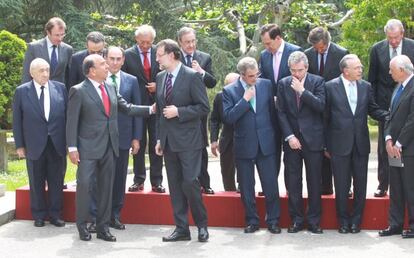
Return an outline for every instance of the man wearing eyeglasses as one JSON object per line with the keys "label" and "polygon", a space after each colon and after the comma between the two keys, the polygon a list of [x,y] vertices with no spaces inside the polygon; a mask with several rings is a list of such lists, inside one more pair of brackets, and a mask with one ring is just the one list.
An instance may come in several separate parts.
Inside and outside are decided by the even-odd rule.
{"label": "man wearing eyeglasses", "polygon": [[103,55],[105,44],[105,38],[103,34],[97,31],[93,31],[88,34],[86,38],[86,49],[80,51],[74,54],[72,58],[71,69],[69,75],[69,80],[67,86],[66,84],[68,90],[73,86],[80,83],[85,80],[85,76],[82,70],[82,64],[84,60],[88,55],[95,54]]}
{"label": "man wearing eyeglasses", "polygon": [[71,46],[63,42],[65,36],[66,24],[60,17],[53,17],[46,23],[45,27],[46,37],[37,41],[28,44],[28,45],[23,64],[22,83],[28,82],[32,79],[30,73],[30,63],[36,58],[41,58],[47,61],[50,66],[50,80],[58,81],[67,84],[72,54],[73,50]]}

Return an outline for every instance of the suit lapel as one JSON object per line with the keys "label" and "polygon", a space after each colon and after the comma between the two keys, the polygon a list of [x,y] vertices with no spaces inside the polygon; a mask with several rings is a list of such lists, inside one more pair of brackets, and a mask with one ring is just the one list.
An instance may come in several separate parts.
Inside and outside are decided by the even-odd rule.
{"label": "suit lapel", "polygon": [[389,47],[388,43],[387,42],[389,41],[384,41],[384,42],[379,53],[385,53],[382,56],[382,61],[384,65],[384,67],[389,67],[390,60]]}
{"label": "suit lapel", "polygon": [[157,73],[157,68],[156,55],[156,51],[154,47],[152,47],[151,50],[151,77],[152,81],[155,81],[155,77]]}
{"label": "suit lapel", "polygon": [[162,103],[160,106],[165,106],[165,85],[167,72],[166,71],[162,72],[162,73],[160,85],[160,87],[161,88],[157,89],[159,93],[158,94],[158,101]]}
{"label": "suit lapel", "polygon": [[[144,73],[144,68],[142,63],[141,54],[136,44],[135,47],[134,45],[136,51],[134,52],[136,56],[137,60],[137,70],[140,75],[140,77],[144,79],[147,83],[147,79]],[[151,59],[154,56],[151,52]],[[152,69],[152,63],[151,65],[151,71]],[[152,70],[151,73],[152,75]]]}
{"label": "suit lapel", "polygon": [[356,81],[357,91],[357,105],[355,110],[355,114],[357,114],[358,110],[362,107],[362,102],[364,98],[363,93],[364,95],[364,92],[362,88],[362,85],[360,81]]}
{"label": "suit lapel", "polygon": [[51,121],[52,118],[56,109],[57,98],[58,94],[55,86],[50,80],[48,83],[49,87],[49,91],[50,105],[49,117],[48,121]]}
{"label": "suit lapel", "polygon": [[[409,93],[408,93],[411,89],[413,85],[413,82],[414,78],[413,76],[404,88],[398,101],[395,105],[396,105],[394,109],[392,110],[391,117],[395,114],[398,109],[400,105],[405,99]],[[398,88],[399,87],[396,87],[392,96],[392,100],[393,100],[395,93]],[[392,103],[391,104],[392,106]]]}
{"label": "suit lapel", "polygon": [[352,116],[353,116],[352,110],[349,103],[347,95],[345,88],[345,84],[344,86],[342,79],[338,78],[339,82],[337,90],[338,90],[339,96],[343,96],[345,97],[340,99],[343,99],[345,103],[344,104],[347,108],[347,109]]}
{"label": "suit lapel", "polygon": [[103,113],[104,114],[106,114],[105,111],[102,100],[98,94],[95,88],[92,83],[89,79],[86,79],[84,82],[85,90],[86,92],[92,100],[96,103],[99,108]]}
{"label": "suit lapel", "polygon": [[32,81],[30,87],[27,92],[29,101],[31,102],[34,108],[41,118],[46,121],[44,114],[42,114],[40,107],[39,99],[36,91],[35,86],[32,79]]}
{"label": "suit lapel", "polygon": [[41,57],[50,63],[50,59],[48,50],[46,37],[42,40],[41,45],[42,45],[41,48]]}

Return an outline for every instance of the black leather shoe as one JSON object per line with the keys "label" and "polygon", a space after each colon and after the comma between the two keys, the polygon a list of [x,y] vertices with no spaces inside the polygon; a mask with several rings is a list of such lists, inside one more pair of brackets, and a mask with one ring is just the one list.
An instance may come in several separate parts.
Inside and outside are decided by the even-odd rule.
{"label": "black leather shoe", "polygon": [[67,184],[63,184],[62,189],[67,189],[68,188]]}
{"label": "black leather shoe", "polygon": [[102,232],[98,232],[97,234],[97,238],[100,239],[104,240],[105,241],[112,242],[116,242],[116,237],[112,235],[109,231],[106,231]]}
{"label": "black leather shoe", "polygon": [[43,219],[36,219],[34,222],[34,226],[37,227],[41,227],[45,226],[45,223]]}
{"label": "black leather shoe", "polygon": [[410,229],[405,231],[402,233],[402,238],[414,238],[414,229]]}
{"label": "black leather shoe", "polygon": [[244,233],[253,233],[259,230],[259,225],[249,224],[251,225],[247,225],[244,230]]}
{"label": "black leather shoe", "polygon": [[353,193],[352,190],[349,190],[348,194],[348,198],[352,198],[353,197]]}
{"label": "black leather shoe", "polygon": [[310,224],[309,226],[308,224],[308,231],[312,232],[314,234],[322,234],[323,232],[322,228],[318,225],[314,225]]}
{"label": "black leather shoe", "polygon": [[94,222],[92,222],[88,227],[87,229],[89,233],[95,233],[97,232],[96,227],[96,223]]}
{"label": "black leather shoe", "polygon": [[288,229],[287,232],[290,233],[296,233],[302,230],[303,228],[303,224],[297,223],[292,224]]}
{"label": "black leather shoe", "polygon": [[268,226],[268,231],[273,234],[279,234],[281,233],[281,229],[278,224],[273,224]]}
{"label": "black leather shoe", "polygon": [[63,227],[65,226],[65,222],[63,220],[59,219],[51,219],[50,222],[51,224],[57,227]]}
{"label": "black leather shoe", "polygon": [[258,194],[258,196],[264,196],[264,192],[263,191],[259,191]]}
{"label": "black leather shoe", "polygon": [[198,230],[198,241],[201,242],[207,242],[209,238],[209,234],[207,228],[208,227],[203,227]]}
{"label": "black leather shoe", "polygon": [[339,229],[338,228],[338,232],[342,234],[346,234],[350,232],[349,226],[347,225],[341,225]]}
{"label": "black leather shoe", "polygon": [[333,190],[325,190],[321,192],[321,195],[332,195],[333,194]]}
{"label": "black leather shoe", "polygon": [[165,193],[166,191],[164,187],[160,184],[158,185],[152,186],[152,191],[154,192],[161,193]]}
{"label": "black leather shoe", "polygon": [[87,228],[78,228],[79,234],[79,236],[80,240],[85,241],[90,241],[91,239],[91,235]]}
{"label": "black leather shoe", "polygon": [[387,191],[385,190],[377,189],[374,193],[374,197],[383,197],[387,195]]}
{"label": "black leather shoe", "polygon": [[121,230],[125,230],[125,228],[126,228],[124,224],[121,223],[119,219],[115,219],[111,220],[111,221],[109,226],[115,229]]}
{"label": "black leather shoe", "polygon": [[144,183],[135,183],[129,187],[128,190],[130,192],[135,192],[142,191],[144,188]]}
{"label": "black leather shoe", "polygon": [[398,235],[402,233],[402,229],[401,227],[393,226],[389,226],[389,227],[383,230],[379,231],[379,236],[385,236]]}
{"label": "black leather shoe", "polygon": [[354,234],[357,233],[358,233],[362,230],[360,230],[360,226],[356,224],[352,224],[350,228],[350,232]]}
{"label": "black leather shoe", "polygon": [[207,194],[213,195],[214,194],[214,190],[213,189],[209,187],[205,188],[203,186],[202,191],[202,193]]}
{"label": "black leather shoe", "polygon": [[176,231],[175,230],[172,234],[166,237],[163,237],[162,240],[164,242],[170,242],[183,241],[187,241],[191,240],[191,237],[189,232],[187,233],[183,233]]}
{"label": "black leather shoe", "polygon": [[238,193],[240,193],[240,185],[238,185],[236,191]]}

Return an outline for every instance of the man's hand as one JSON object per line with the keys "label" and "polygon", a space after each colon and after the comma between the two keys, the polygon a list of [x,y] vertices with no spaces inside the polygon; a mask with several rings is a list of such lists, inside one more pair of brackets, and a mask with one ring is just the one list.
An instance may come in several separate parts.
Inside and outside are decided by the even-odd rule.
{"label": "man's hand", "polygon": [[249,88],[245,90],[243,97],[248,103],[252,97],[253,98],[255,95],[255,87],[249,87]]}
{"label": "man's hand", "polygon": [[157,112],[156,103],[154,103],[151,107],[151,112],[152,114],[156,114]]}
{"label": "man's hand", "polygon": [[158,156],[162,156],[163,155],[163,151],[159,142],[158,141],[155,147],[155,152]]}
{"label": "man's hand", "polygon": [[72,151],[74,152],[69,152],[69,156],[70,160],[74,165],[78,165],[80,162],[79,152],[77,151]]}
{"label": "man's hand", "polygon": [[388,154],[389,157],[396,158],[401,158],[401,149],[394,145],[391,139],[390,139],[386,141],[386,150]]}
{"label": "man's hand", "polygon": [[131,146],[131,154],[133,155],[137,154],[140,148],[140,144],[139,140],[135,139],[133,141],[132,139]]}
{"label": "man's hand", "polygon": [[301,145],[299,140],[294,136],[292,137],[288,140],[288,141],[290,148],[294,150],[299,150],[297,149],[301,150]]}
{"label": "man's hand", "polygon": [[174,118],[178,116],[178,110],[176,106],[174,105],[169,105],[171,106],[166,106],[163,110],[163,114],[165,118],[169,119]]}
{"label": "man's hand", "polygon": [[329,152],[325,150],[324,152],[324,156],[329,159],[331,159],[331,156]]}
{"label": "man's hand", "polygon": [[20,147],[22,148],[17,148],[16,150],[17,156],[18,154],[19,159],[25,158],[26,156],[26,152],[24,147]]}
{"label": "man's hand", "polygon": [[203,74],[206,72],[204,71],[196,60],[193,60],[192,63],[192,68],[198,72],[198,73]]}
{"label": "man's hand", "polygon": [[216,157],[218,156],[217,150],[219,152],[220,152],[218,142],[216,141],[214,142],[212,142],[210,146],[212,154]]}
{"label": "man's hand", "polygon": [[146,87],[148,91],[148,92],[153,93],[157,92],[156,91],[156,83],[154,82],[149,82],[151,83],[147,83]]}
{"label": "man's hand", "polygon": [[300,94],[305,90],[304,85],[304,81],[306,80],[300,81],[295,77],[292,77],[292,81],[291,86],[295,91],[296,92]]}

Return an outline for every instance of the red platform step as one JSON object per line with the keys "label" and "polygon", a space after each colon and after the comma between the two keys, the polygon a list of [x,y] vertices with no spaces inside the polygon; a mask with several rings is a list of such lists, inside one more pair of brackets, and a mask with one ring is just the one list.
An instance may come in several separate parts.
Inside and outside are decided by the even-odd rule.
{"label": "red platform step", "polygon": [[[163,224],[170,225],[174,224],[169,194],[162,194],[150,192],[127,192],[125,198],[125,204],[121,214],[121,221],[128,224]],[[213,195],[202,195],[208,212],[208,226],[227,227],[245,227],[244,214],[244,209],[239,194],[232,192],[217,192]],[[363,218],[362,229],[383,229],[388,225],[387,221],[388,213],[389,201],[388,197],[380,198],[374,198],[371,196],[367,198],[364,216]],[[325,229],[334,229],[338,228],[336,217],[334,195],[322,197],[322,212],[321,227]],[[16,190],[16,219],[32,219],[30,208],[30,196],[28,187],[23,187]],[[70,187],[64,191],[64,199],[63,220],[68,221],[75,222],[75,188]],[[286,195],[281,195],[281,213],[280,226],[285,228],[289,226],[290,220],[288,213],[288,200]],[[265,206],[264,197],[257,197],[256,202],[259,215],[261,219],[261,226],[266,226],[264,222],[265,212]],[[350,200],[348,205],[352,205],[352,200]]]}

